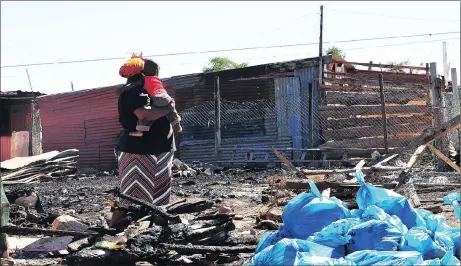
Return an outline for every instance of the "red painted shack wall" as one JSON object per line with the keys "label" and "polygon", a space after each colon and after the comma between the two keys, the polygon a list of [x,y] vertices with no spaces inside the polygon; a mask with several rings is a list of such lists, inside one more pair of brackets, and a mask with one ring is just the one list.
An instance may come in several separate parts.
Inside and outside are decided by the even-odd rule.
{"label": "red painted shack wall", "polygon": [[[93,168],[101,170],[108,170],[116,168],[117,164],[114,152],[115,143],[117,135],[121,132],[122,128],[118,120],[118,99],[117,90],[120,86],[109,87],[41,97],[39,103],[42,127],[42,146],[44,152],[55,150],[61,151],[67,149],[79,149],[79,153],[78,166],[82,168]],[[168,81],[164,82],[165,87],[172,97],[174,95]]]}
{"label": "red painted shack wall", "polygon": [[11,159],[11,137],[9,136],[0,136],[0,162]]}
{"label": "red painted shack wall", "polygon": [[31,117],[31,101],[29,100],[5,99],[7,100],[2,100],[2,104],[4,104],[9,113],[10,119],[10,127],[11,131],[8,135],[4,136],[0,136],[0,162],[5,160],[12,159],[11,154],[11,133],[21,131],[29,131],[30,127]]}

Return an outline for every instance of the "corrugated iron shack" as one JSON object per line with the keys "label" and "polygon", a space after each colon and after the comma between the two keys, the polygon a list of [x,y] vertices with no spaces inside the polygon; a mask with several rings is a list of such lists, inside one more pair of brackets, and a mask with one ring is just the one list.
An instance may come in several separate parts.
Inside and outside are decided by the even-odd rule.
{"label": "corrugated iron shack", "polygon": [[[0,92],[0,161],[11,159],[15,157],[22,157],[32,155],[33,153],[32,145],[40,145],[41,140],[32,138],[31,117],[32,105],[33,99],[42,94],[19,91],[13,91],[11,92]],[[37,121],[39,125],[39,120]]]}
{"label": "corrugated iron shack", "polygon": [[[220,158],[224,161],[239,158],[245,158],[245,153],[251,149],[260,148],[267,148],[271,145],[277,148],[309,148],[318,145],[318,139],[310,138],[309,116],[318,111],[319,93],[317,80],[319,76],[319,58],[311,58],[285,62],[254,66],[211,73],[205,73],[181,76],[170,78],[176,94],[177,109],[181,112],[184,131],[181,135],[179,152],[181,160],[188,162],[196,161],[209,162],[215,160],[215,146],[214,123],[215,119],[214,102],[214,77],[219,75],[220,85],[221,107],[221,135],[223,151]],[[325,65],[331,62],[331,55],[324,58]],[[276,159],[271,152],[266,159]],[[232,148],[239,148],[238,151],[231,151]],[[262,153],[254,156],[268,156]],[[312,104],[312,108],[305,108]]]}
{"label": "corrugated iron shack", "polygon": [[[214,161],[214,77],[219,75],[222,101],[222,133],[223,147],[266,147],[270,144],[276,147],[308,147],[315,144],[308,143],[308,133],[300,128],[307,128],[308,114],[301,106],[309,102],[309,89],[316,98],[319,94],[317,86],[318,70],[318,57],[300,60],[262,65],[210,73],[205,73],[177,76],[163,80],[165,88],[176,101],[176,106],[183,119],[183,131],[177,141],[178,152],[177,157],[187,162],[197,161],[210,162]],[[121,129],[118,119],[116,91],[121,85],[107,87],[45,96],[39,99],[43,131],[43,151],[62,150],[75,148],[80,150],[79,167],[101,169],[112,169],[117,166],[113,150],[116,138]],[[223,159],[232,156],[229,152],[223,152]],[[324,57],[325,64],[330,62],[332,57]]]}

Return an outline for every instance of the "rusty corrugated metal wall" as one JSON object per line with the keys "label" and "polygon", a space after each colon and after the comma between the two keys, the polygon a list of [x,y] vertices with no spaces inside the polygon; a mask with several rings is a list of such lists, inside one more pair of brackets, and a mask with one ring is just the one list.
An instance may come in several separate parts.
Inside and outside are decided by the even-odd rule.
{"label": "rusty corrugated metal wall", "polygon": [[[118,85],[109,87],[40,97],[39,104],[40,114],[42,125],[42,147],[44,152],[55,150],[61,151],[67,149],[77,149],[81,152],[78,161],[78,166],[82,168],[92,168],[100,170],[105,170],[117,168],[117,163],[114,154],[114,149],[116,138],[122,129],[118,119],[118,96],[116,92],[121,85]],[[164,80],[164,85],[170,95],[174,98],[174,93],[168,80]]]}
{"label": "rusty corrugated metal wall", "polygon": [[113,87],[75,92],[41,97],[39,103],[42,125],[42,146],[44,152],[55,150],[77,149],[81,152],[78,162],[78,166],[85,168],[89,167],[97,169],[110,169],[116,167],[116,163],[113,150],[115,138],[122,129],[118,121],[116,85]]}

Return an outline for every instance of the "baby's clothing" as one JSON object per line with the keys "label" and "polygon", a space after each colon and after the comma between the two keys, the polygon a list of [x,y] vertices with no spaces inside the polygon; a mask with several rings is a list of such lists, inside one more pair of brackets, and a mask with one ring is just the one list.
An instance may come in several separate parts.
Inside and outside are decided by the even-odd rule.
{"label": "baby's clothing", "polygon": [[[160,108],[161,107],[167,107],[172,101],[172,99],[164,88],[162,83],[160,79],[156,76],[145,76],[144,88],[145,88],[149,95],[148,99],[149,99],[146,107],[149,106]],[[181,119],[175,108],[174,111],[167,115],[167,117],[176,132],[181,132],[182,129],[179,123]],[[153,123],[153,121],[145,121],[139,120],[136,129],[139,131],[149,131],[150,127]]]}

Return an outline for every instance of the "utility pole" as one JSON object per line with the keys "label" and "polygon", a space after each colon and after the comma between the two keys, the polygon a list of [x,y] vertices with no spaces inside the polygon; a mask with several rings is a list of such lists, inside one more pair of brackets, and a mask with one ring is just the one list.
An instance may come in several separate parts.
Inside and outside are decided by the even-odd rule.
{"label": "utility pole", "polygon": [[319,46],[319,89],[323,82],[323,61],[322,57],[323,53],[323,5],[321,5],[320,8],[320,27]]}
{"label": "utility pole", "polygon": [[449,77],[449,67],[447,59],[447,55],[446,42],[443,42],[443,67],[445,82],[444,87],[446,87],[448,83]]}
{"label": "utility pole", "polygon": [[35,104],[36,100],[34,94],[33,88],[31,82],[30,76],[27,68],[26,71],[26,72],[28,80],[32,94],[33,99],[32,100],[31,106],[31,110],[30,114],[31,116],[29,134],[29,156],[32,156],[33,154],[33,140],[32,142],[33,136],[33,130],[35,122],[35,118],[34,120],[35,114]]}
{"label": "utility pole", "polygon": [[218,163],[221,159],[221,106],[220,85],[220,81],[219,76],[215,76],[214,79],[214,89],[215,111],[215,155],[216,163]]}
{"label": "utility pole", "polygon": [[74,86],[72,80],[71,83],[71,91],[74,91]]}

